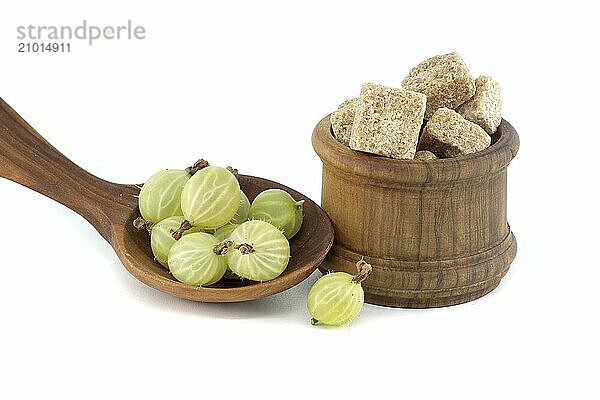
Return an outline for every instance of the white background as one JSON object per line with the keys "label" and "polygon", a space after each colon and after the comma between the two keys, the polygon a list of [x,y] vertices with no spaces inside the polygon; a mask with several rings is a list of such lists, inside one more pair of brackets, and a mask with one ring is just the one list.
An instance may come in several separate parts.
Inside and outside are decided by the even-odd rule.
{"label": "white background", "polygon": [[[200,304],[174,298],[144,286],[126,272],[111,249],[85,220],[62,206],[7,180],[0,179],[0,240],[2,279],[0,287],[0,398],[170,398],[210,396],[280,398],[362,397],[415,398],[598,398],[598,221],[597,210],[598,107],[597,12],[574,0],[561,5],[500,2],[488,6],[483,2],[339,2],[155,2],[105,0],[92,5],[78,1],[4,2],[0,9],[0,96],[64,154],[96,175],[121,183],[141,182],[157,169],[183,167],[201,156],[218,165],[235,164],[243,173],[265,177],[290,185],[318,202],[320,195],[320,161],[311,148],[310,135],[315,124],[344,100],[358,94],[361,82],[372,81],[397,87],[410,67],[427,57],[457,49],[474,74],[493,74],[503,86],[504,115],[521,134],[521,150],[509,168],[509,220],[519,242],[518,256],[498,290],[472,303],[443,309],[405,310],[366,305],[357,321],[338,330],[310,326],[304,298],[318,274],[285,293],[243,304]],[[79,25],[84,18],[95,25],[120,25],[129,19],[147,29],[145,41],[74,42],[71,54],[17,54],[17,25]]]}

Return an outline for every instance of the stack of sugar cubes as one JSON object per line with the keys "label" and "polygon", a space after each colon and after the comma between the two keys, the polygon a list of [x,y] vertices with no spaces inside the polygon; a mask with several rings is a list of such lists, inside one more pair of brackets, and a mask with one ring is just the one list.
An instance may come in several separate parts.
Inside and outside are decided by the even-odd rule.
{"label": "stack of sugar cubes", "polygon": [[[460,156],[480,151],[488,147],[492,141],[490,137],[501,123],[501,104],[500,87],[497,81],[487,75],[474,79],[460,56],[455,52],[427,59],[412,69],[402,82],[402,89],[367,83],[362,86],[360,96],[342,103],[330,117],[333,133],[337,140],[352,149],[398,159],[414,159],[427,160]],[[425,126],[421,132],[425,120]]]}

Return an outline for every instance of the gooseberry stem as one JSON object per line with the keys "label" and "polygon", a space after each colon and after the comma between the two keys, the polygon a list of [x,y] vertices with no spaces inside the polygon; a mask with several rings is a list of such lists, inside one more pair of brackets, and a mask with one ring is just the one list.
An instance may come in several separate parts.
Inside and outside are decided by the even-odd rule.
{"label": "gooseberry stem", "polygon": [[295,204],[297,208],[301,208],[303,205],[305,201],[306,200],[299,200],[301,201],[297,201]]}
{"label": "gooseberry stem", "polygon": [[320,322],[317,319],[313,318],[311,318],[311,322],[310,320],[311,325],[316,325]]}
{"label": "gooseberry stem", "polygon": [[171,230],[172,237],[176,240],[179,240],[182,236],[184,232],[192,228],[192,226],[190,222],[186,220],[185,219],[177,230]]}
{"label": "gooseberry stem", "polygon": [[142,230],[145,229],[149,232],[150,232],[153,224],[150,222],[145,220],[141,217],[137,217],[133,222],[133,226],[138,230]]}
{"label": "gooseberry stem", "polygon": [[352,281],[358,284],[359,284],[364,281],[371,272],[372,270],[372,266],[364,260],[363,256],[356,264],[357,270],[357,274],[353,277]]}
{"label": "gooseberry stem", "polygon": [[248,244],[244,243],[244,244],[239,245],[235,248],[240,251],[241,254],[246,255],[251,253],[254,251],[252,246]]}
{"label": "gooseberry stem", "polygon": [[192,176],[197,172],[202,169],[207,167],[210,165],[207,160],[201,159],[197,161],[190,167],[186,168],[186,170],[190,176]]}
{"label": "gooseberry stem", "polygon": [[236,177],[237,180],[238,178],[238,170],[230,166],[229,165],[226,169]]}
{"label": "gooseberry stem", "polygon": [[226,255],[229,249],[229,247],[233,245],[233,242],[230,240],[226,240],[222,242],[215,246],[214,251],[215,254],[220,256],[225,255]]}

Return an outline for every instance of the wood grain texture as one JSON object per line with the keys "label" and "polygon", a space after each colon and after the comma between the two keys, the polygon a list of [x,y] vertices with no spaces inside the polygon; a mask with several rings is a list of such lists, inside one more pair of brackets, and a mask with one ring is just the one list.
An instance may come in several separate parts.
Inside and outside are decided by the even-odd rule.
{"label": "wood grain texture", "polygon": [[373,271],[363,284],[367,302],[394,307],[423,308],[446,306],[466,302],[482,296],[494,289],[505,274],[516,254],[516,241],[507,222],[506,211],[506,168],[519,149],[519,138],[513,127],[503,120],[488,149],[467,156],[438,160],[396,160],[354,151],[341,144],[333,137],[328,115],[316,127],[312,136],[313,147],[323,162],[322,206],[333,222],[336,237],[333,247],[321,269],[354,273],[354,263],[363,256],[373,267]]}
{"label": "wood grain texture", "polygon": [[289,265],[281,276],[271,281],[262,283],[253,282],[223,281],[209,287],[194,287],[177,282],[164,267],[153,260],[148,234],[135,229],[131,223],[139,214],[137,203],[138,188],[134,185],[117,184],[103,180],[83,170],[54,148],[15,112],[10,106],[0,99],[0,176],[14,181],[61,203],[87,219],[111,245],[127,270],[140,281],[158,290],[189,300],[208,302],[233,302],[257,299],[288,289],[305,279],[321,264],[333,242],[333,228],[329,219],[321,208],[305,196],[281,184],[257,177],[239,175],[240,185],[251,201],[260,192],[269,188],[279,188],[287,191],[296,199],[304,199],[305,220],[302,228],[291,241],[291,257]]}

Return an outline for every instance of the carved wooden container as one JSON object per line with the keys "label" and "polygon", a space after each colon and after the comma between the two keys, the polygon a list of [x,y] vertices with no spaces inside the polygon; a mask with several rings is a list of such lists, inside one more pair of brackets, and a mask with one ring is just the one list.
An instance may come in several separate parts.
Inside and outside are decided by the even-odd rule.
{"label": "carved wooden container", "polygon": [[504,119],[492,139],[492,145],[483,151],[458,158],[427,161],[389,159],[351,150],[333,138],[328,115],[316,127],[312,136],[313,147],[323,162],[322,189],[322,206],[333,222],[335,230],[335,242],[321,269],[355,273],[355,261],[363,256],[373,267],[373,271],[363,285],[367,302],[386,306],[416,308],[440,307],[467,302],[487,294],[500,283],[516,254],[516,241],[507,222],[507,167],[519,149],[519,138],[513,127]]}

